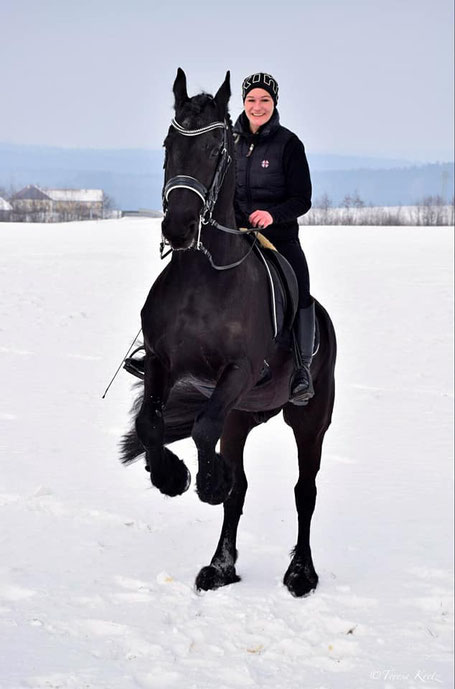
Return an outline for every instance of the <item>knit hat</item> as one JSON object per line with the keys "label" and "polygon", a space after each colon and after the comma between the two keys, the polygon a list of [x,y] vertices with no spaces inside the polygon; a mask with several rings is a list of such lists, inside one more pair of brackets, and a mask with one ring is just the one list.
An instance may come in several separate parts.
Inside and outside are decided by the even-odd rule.
{"label": "knit hat", "polygon": [[276,105],[278,100],[278,83],[270,74],[264,73],[255,73],[245,78],[242,84],[242,100],[245,101],[247,94],[252,90],[256,88],[261,88],[268,92]]}

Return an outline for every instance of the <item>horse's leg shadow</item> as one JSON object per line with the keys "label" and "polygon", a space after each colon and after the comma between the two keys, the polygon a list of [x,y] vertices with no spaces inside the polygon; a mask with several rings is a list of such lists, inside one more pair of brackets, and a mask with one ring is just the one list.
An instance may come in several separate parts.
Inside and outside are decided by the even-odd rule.
{"label": "horse's leg shadow", "polygon": [[147,353],[145,363],[144,396],[140,410],[136,419],[136,433],[146,452],[146,469],[150,472],[151,482],[164,494],[172,497],[182,494],[189,488],[191,477],[186,465],[171,451],[163,445],[164,435],[164,425],[163,408],[169,393],[167,372],[159,360]]}
{"label": "horse's leg shadow", "polygon": [[284,416],[286,423],[292,427],[298,447],[299,478],[295,487],[295,498],[298,517],[298,536],[297,543],[292,553],[292,560],[285,574],[283,582],[292,594],[297,597],[306,595],[316,588],[319,579],[313,563],[310,545],[310,531],[311,521],[315,506],[317,493],[316,484],[316,478],[320,465],[322,446],[325,432],[330,424],[333,405],[333,389],[328,382],[324,388],[327,394],[322,393],[318,396],[316,386],[314,398],[309,402],[308,406],[302,407],[289,404],[284,408]]}
{"label": "horse's leg shadow", "polygon": [[221,450],[223,457],[229,461],[233,471],[233,488],[224,503],[224,517],[222,529],[218,545],[209,565],[202,568],[196,579],[196,588],[200,590],[212,590],[241,580],[236,572],[235,565],[237,558],[236,541],[238,524],[241,516],[247,487],[247,482],[243,465],[243,452],[246,439],[254,424],[249,414],[232,410],[226,419],[221,440]]}
{"label": "horse's leg shadow", "polygon": [[215,448],[223,430],[224,421],[228,412],[232,408],[244,389],[248,386],[249,377],[243,366],[232,364],[227,366],[219,380],[215,389],[204,410],[198,416],[193,427],[192,436],[198,451],[198,461],[199,469],[196,479],[197,491],[201,501],[214,505],[220,504],[226,500],[232,487],[233,479],[233,472],[229,458],[217,453]]}

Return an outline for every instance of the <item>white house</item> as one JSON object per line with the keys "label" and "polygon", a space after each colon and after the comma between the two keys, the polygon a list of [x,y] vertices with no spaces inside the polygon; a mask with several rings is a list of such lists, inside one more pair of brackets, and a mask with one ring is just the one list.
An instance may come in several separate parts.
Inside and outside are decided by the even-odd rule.
{"label": "white house", "polygon": [[103,217],[103,206],[104,194],[102,189],[52,189],[42,188],[36,185],[29,185],[12,196],[11,201],[13,212],[14,220],[29,222],[58,222],[74,220],[95,219]]}

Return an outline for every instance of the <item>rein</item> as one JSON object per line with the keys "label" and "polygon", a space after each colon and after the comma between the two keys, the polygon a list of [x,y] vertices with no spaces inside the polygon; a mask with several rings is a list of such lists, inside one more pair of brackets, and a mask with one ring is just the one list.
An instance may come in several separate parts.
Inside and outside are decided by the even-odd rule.
{"label": "rein", "polygon": [[[228,126],[226,122],[217,121],[199,129],[186,129],[173,118],[170,125],[181,135],[191,137],[198,136],[212,131],[219,128],[223,129],[223,141],[219,160],[212,183],[209,189],[196,178],[186,175],[177,175],[168,180],[164,186],[162,196],[164,213],[166,214],[168,207],[168,199],[170,192],[176,189],[187,189],[197,194],[201,199],[203,204],[199,217],[198,235],[196,245],[183,250],[191,249],[202,252],[208,259],[212,267],[216,270],[227,270],[239,266],[252,252],[257,242],[257,235],[255,230],[241,230],[224,226],[219,223],[212,217],[213,211],[227,171],[232,160],[228,150]],[[222,266],[216,265],[209,250],[203,244],[201,238],[202,225],[211,225],[218,230],[235,235],[243,235],[253,233],[255,238],[248,252],[239,260],[233,263]],[[164,247],[170,243],[162,236],[160,247],[161,260],[168,256],[174,249],[170,249],[164,253]]]}

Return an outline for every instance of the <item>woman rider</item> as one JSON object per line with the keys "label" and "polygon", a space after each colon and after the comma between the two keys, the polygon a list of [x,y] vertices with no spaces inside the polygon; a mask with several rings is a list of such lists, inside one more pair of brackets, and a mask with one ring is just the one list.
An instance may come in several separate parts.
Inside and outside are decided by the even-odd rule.
{"label": "woman rider", "polygon": [[299,286],[299,305],[294,329],[300,354],[291,389],[291,402],[298,405],[306,404],[314,394],[310,371],[313,349],[315,324],[314,303],[310,294],[308,269],[306,260],[298,238],[298,217],[310,210],[312,189],[309,169],[303,144],[295,134],[281,125],[277,108],[278,84],[270,74],[259,72],[245,78],[242,84],[242,97],[244,109],[234,126],[236,145],[236,165],[237,181],[235,203],[237,227],[258,227],[293,267]]}

